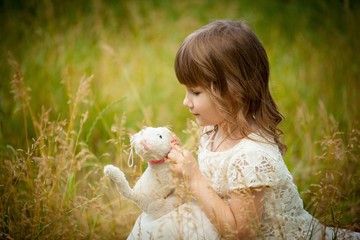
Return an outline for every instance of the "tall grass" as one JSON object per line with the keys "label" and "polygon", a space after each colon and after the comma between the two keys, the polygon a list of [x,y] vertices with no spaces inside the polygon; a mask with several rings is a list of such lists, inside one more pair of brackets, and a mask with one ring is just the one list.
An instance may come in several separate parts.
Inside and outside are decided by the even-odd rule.
{"label": "tall grass", "polygon": [[125,238],[139,213],[137,207],[118,195],[115,189],[103,175],[102,169],[105,164],[112,163],[124,169],[133,184],[145,167],[138,158],[134,168],[127,168],[128,136],[146,125],[170,125],[191,150],[197,142],[195,126],[188,120],[190,116],[181,103],[183,94],[173,72],[173,60],[178,46],[185,36],[195,29],[212,20],[221,18],[246,19],[259,35],[268,52],[271,66],[271,90],[287,120],[281,125],[285,133],[284,140],[289,149],[285,157],[307,209],[326,224],[359,230],[359,175],[359,162],[360,150],[359,121],[360,111],[356,103],[360,102],[360,80],[359,34],[356,24],[360,20],[359,5],[354,1],[315,1],[298,3],[294,1],[188,1],[96,1],[88,2],[64,3],[60,1],[1,1],[0,9],[3,20],[0,37],[0,196],[0,237],[11,239],[98,239]]}

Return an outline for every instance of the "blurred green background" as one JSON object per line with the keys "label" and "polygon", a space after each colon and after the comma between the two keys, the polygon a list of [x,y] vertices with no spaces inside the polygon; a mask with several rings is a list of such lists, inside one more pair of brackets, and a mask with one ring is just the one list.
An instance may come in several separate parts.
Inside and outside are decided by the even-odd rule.
{"label": "blurred green background", "polygon": [[[75,90],[82,75],[95,75],[91,87],[93,95],[89,107],[91,117],[97,116],[99,110],[108,104],[121,98],[126,98],[122,103],[115,106],[104,117],[106,122],[110,124],[114,115],[126,111],[129,118],[128,124],[133,127],[140,123],[159,125],[172,125],[177,132],[185,127],[184,119],[190,116],[182,105],[183,92],[175,77],[173,69],[174,56],[179,45],[186,35],[210,21],[217,19],[244,19],[254,28],[268,51],[271,66],[273,94],[286,118],[283,128],[286,133],[295,131],[298,127],[299,117],[314,118],[301,130],[310,131],[314,134],[323,131],[324,125],[318,111],[320,101],[328,114],[333,116],[343,130],[350,129],[358,124],[359,109],[356,103],[359,103],[359,32],[357,28],[359,17],[359,4],[355,1],[245,1],[136,1],[1,1],[1,69],[1,143],[22,144],[22,140],[18,137],[23,132],[17,120],[16,104],[10,91],[11,67],[8,63],[8,54],[11,53],[19,64],[23,74],[26,86],[31,89],[31,104],[35,112],[39,112],[41,107],[50,108],[54,117],[66,118],[68,90],[61,81],[68,77],[70,91]],[[99,138],[106,137],[103,129],[98,130]],[[299,116],[299,109],[307,111],[307,116]],[[296,144],[289,142],[290,150]],[[306,133],[299,132],[299,138]]]}
{"label": "blurred green background", "polygon": [[[344,212],[346,224],[359,221],[359,140],[358,135],[360,111],[360,32],[358,28],[360,20],[360,5],[358,1],[344,0],[315,1],[275,0],[271,1],[231,0],[218,1],[212,0],[175,1],[155,0],[144,1],[122,0],[62,1],[30,0],[26,1],[0,0],[0,152],[3,160],[9,157],[9,145],[14,149],[28,149],[32,138],[38,137],[32,123],[34,118],[40,118],[41,108],[49,109],[50,120],[66,120],[78,128],[81,124],[74,119],[89,113],[78,141],[84,142],[96,157],[107,153],[110,157],[100,160],[101,164],[110,163],[120,150],[110,145],[108,140],[114,137],[113,124],[123,117],[128,132],[135,132],[145,125],[159,126],[168,125],[185,141],[189,137],[185,131],[190,114],[182,104],[185,89],[177,82],[173,68],[174,57],[179,45],[189,33],[214,19],[244,19],[255,30],[267,50],[271,68],[271,87],[273,95],[285,117],[281,126],[288,149],[285,160],[304,199],[305,205],[310,208],[314,196],[306,194],[312,183],[318,183],[325,179],[329,170],[338,171],[340,187],[345,175],[350,183],[346,192],[341,193],[340,200],[351,199],[337,207]],[[71,104],[75,99],[81,78],[93,76],[88,93],[74,113]],[[19,89],[11,84],[16,69],[21,71],[24,85],[22,89],[30,98],[25,101],[31,108],[24,108],[24,101],[19,96]]]}
{"label": "blurred green background", "polygon": [[[114,115],[126,111],[129,119],[128,123],[131,128],[140,124],[171,125],[177,132],[184,128],[184,119],[190,117],[182,106],[183,92],[174,75],[173,62],[177,48],[185,36],[197,28],[215,19],[244,19],[254,28],[268,51],[271,66],[273,94],[286,118],[283,128],[285,132],[293,132],[301,126],[297,126],[301,117],[309,119],[314,117],[302,130],[316,134],[321,132],[325,126],[318,110],[320,102],[328,115],[332,115],[343,131],[358,125],[359,109],[356,103],[359,103],[359,32],[357,28],[359,17],[359,4],[355,1],[185,1],[94,1],[1,1],[2,26],[1,31],[1,82],[1,144],[8,143],[21,146],[22,142],[20,137],[22,130],[17,119],[16,104],[10,90],[12,70],[8,62],[10,52],[19,64],[27,87],[31,89],[31,104],[35,113],[40,111],[41,107],[50,108],[54,117],[66,118],[68,93],[75,90],[82,76],[95,75],[91,85],[92,95],[89,105],[90,114],[92,118],[97,115],[99,110],[110,103],[124,97],[124,102],[116,105],[104,117],[106,122],[110,124]],[[100,125],[97,133],[99,138],[107,137]],[[302,138],[306,133],[300,131],[298,137]],[[290,151],[295,143],[289,142]],[[68,81],[68,86],[64,86],[64,81]],[[300,111],[306,111],[305,117]]]}

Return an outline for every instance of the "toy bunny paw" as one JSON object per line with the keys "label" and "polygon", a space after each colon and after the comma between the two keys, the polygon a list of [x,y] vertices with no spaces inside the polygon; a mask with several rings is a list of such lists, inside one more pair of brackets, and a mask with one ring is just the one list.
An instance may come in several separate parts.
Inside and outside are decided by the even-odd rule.
{"label": "toy bunny paw", "polygon": [[109,178],[115,182],[121,182],[125,177],[123,172],[117,167],[113,165],[106,165],[104,168],[104,174],[108,176]]}

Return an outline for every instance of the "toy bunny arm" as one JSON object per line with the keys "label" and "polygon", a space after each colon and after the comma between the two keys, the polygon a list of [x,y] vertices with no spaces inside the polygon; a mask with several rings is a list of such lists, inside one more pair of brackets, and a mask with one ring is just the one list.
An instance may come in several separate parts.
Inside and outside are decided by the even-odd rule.
{"label": "toy bunny arm", "polygon": [[133,200],[134,202],[134,195],[133,191],[130,187],[128,182],[125,177],[124,173],[117,167],[112,165],[106,165],[104,168],[104,173],[114,182],[119,193],[120,193],[127,198]]}

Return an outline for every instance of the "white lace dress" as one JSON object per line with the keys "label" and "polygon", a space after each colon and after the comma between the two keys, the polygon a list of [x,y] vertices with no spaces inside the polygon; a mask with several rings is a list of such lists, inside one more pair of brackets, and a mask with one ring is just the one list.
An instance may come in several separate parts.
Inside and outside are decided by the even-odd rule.
{"label": "white lace dress", "polygon": [[253,187],[254,188],[262,188],[264,193],[264,204],[261,219],[261,228],[258,234],[258,239],[335,239],[334,233],[336,232],[336,239],[360,239],[360,233],[326,227],[321,224],[303,208],[303,203],[293,182],[293,179],[284,162],[281,154],[276,144],[271,144],[267,142],[261,137],[255,134],[251,134],[247,138],[242,140],[232,148],[226,151],[220,152],[212,152],[208,150],[210,137],[206,135],[202,137],[198,156],[200,169],[204,175],[208,178],[218,195],[225,199],[227,199],[230,192],[238,189]]}
{"label": "white lace dress", "polygon": [[[322,225],[303,208],[303,204],[296,187],[279,151],[277,145],[268,143],[258,135],[250,134],[248,139],[243,139],[231,149],[221,152],[212,152],[208,149],[210,138],[206,133],[201,139],[198,158],[200,170],[208,179],[218,195],[227,201],[230,192],[239,189],[252,187],[256,188],[261,187],[264,193],[264,204],[261,218],[261,228],[258,234],[258,239],[335,239],[334,232],[337,232],[336,239],[360,239],[360,234],[340,229],[329,228]],[[139,216],[128,239],[211,239],[220,239],[219,234],[195,201],[183,205],[158,219],[152,219],[144,213]]]}

